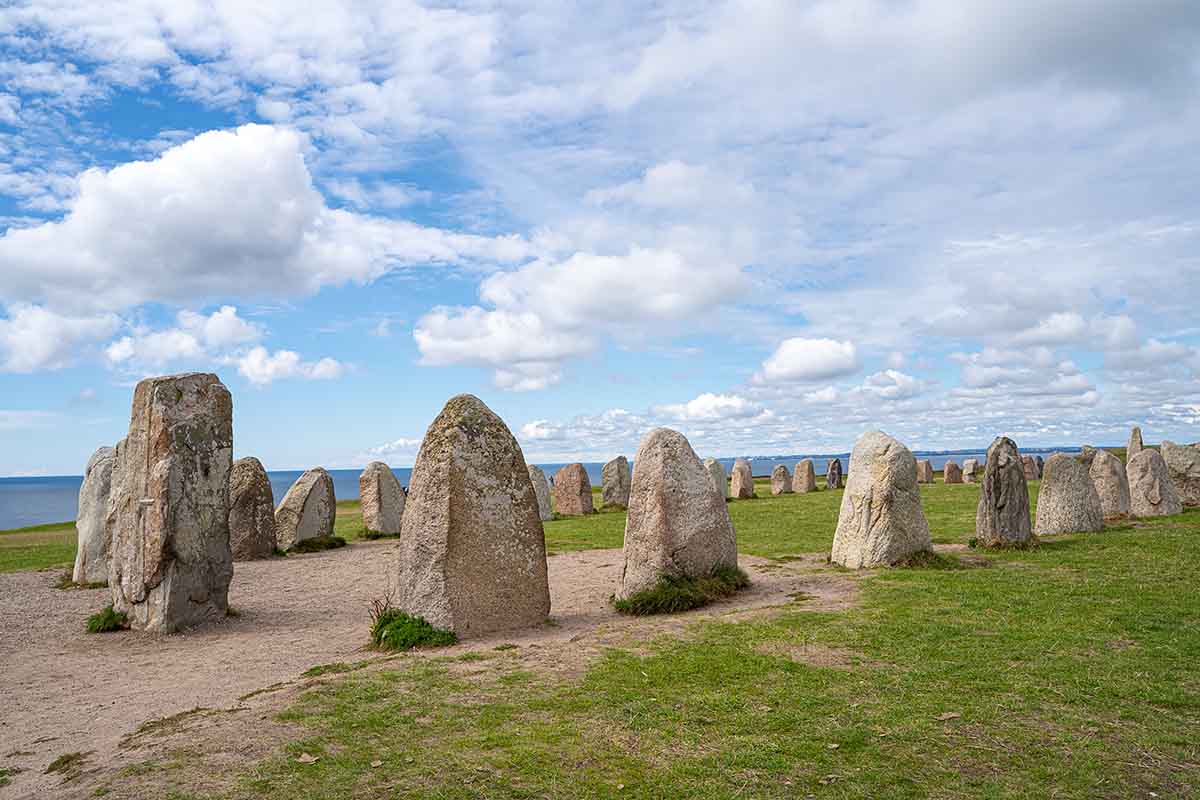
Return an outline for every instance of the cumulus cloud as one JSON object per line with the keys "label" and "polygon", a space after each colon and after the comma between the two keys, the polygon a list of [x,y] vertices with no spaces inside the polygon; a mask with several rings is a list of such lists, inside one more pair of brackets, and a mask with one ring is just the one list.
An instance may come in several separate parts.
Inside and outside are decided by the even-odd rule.
{"label": "cumulus cloud", "polygon": [[272,352],[261,346],[256,346],[237,360],[238,372],[256,386],[265,386],[276,380],[287,378],[301,378],[311,380],[332,380],[340,377],[345,370],[344,365],[332,358],[325,358],[311,362],[302,361],[298,353],[288,350],[279,350]]}
{"label": "cumulus cloud", "polygon": [[41,369],[57,369],[75,363],[83,347],[112,334],[120,326],[119,318],[112,314],[101,314],[78,316],[63,315],[35,305],[18,303],[8,306],[8,319],[0,319],[0,369],[9,372],[26,373]]}
{"label": "cumulus cloud", "polygon": [[754,378],[759,383],[819,381],[855,373],[861,368],[856,346],[852,342],[821,338],[792,337],[781,342],[772,355],[763,362],[761,369]]}
{"label": "cumulus cloud", "polygon": [[868,376],[861,388],[867,393],[890,400],[906,399],[917,396],[925,390],[928,384],[924,381],[894,369],[888,369]]}
{"label": "cumulus cloud", "polygon": [[259,340],[264,334],[263,327],[240,318],[235,306],[225,306],[207,316],[188,310],[178,312],[176,327],[154,330],[139,325],[132,334],[117,339],[105,348],[105,355],[110,364],[121,365],[138,370],[160,368],[172,362],[186,360],[196,361],[214,359],[226,350]]}
{"label": "cumulus cloud", "polygon": [[654,410],[658,414],[678,419],[695,421],[706,420],[741,419],[759,415],[763,409],[760,405],[741,396],[724,394],[704,393],[685,403],[669,404],[657,406]]}

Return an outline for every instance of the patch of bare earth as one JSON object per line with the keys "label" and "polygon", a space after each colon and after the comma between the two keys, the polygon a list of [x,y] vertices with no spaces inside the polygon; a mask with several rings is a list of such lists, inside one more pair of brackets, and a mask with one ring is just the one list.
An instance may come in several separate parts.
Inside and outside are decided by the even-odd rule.
{"label": "patch of bare earth", "polygon": [[[172,785],[199,792],[217,790],[237,773],[302,734],[275,717],[314,682],[337,678],[303,678],[304,671],[322,664],[451,656],[513,645],[494,654],[511,666],[575,676],[608,647],[637,647],[661,635],[684,635],[692,623],[702,619],[740,620],[768,614],[801,600],[803,609],[840,611],[856,603],[857,576],[827,569],[823,559],[806,555],[786,562],[741,556],[753,584],[732,598],[685,614],[637,618],[618,615],[608,602],[621,574],[620,550],[593,550],[554,555],[548,561],[552,604],[551,618],[545,626],[468,640],[455,647],[397,657],[363,649],[369,633],[368,603],[388,589],[397,543],[379,540],[321,553],[237,564],[229,602],[239,615],[186,633],[163,637],[134,633],[88,635],[83,631],[85,618],[109,602],[106,589],[64,591],[53,588],[58,571],[0,574],[0,676],[5,694],[0,716],[5,741],[0,768],[20,769],[0,792],[0,798],[87,797],[102,784],[113,798],[145,796],[158,771],[169,770]],[[44,771],[55,758],[80,751],[90,755],[70,776]],[[464,661],[463,671],[487,667]]]}

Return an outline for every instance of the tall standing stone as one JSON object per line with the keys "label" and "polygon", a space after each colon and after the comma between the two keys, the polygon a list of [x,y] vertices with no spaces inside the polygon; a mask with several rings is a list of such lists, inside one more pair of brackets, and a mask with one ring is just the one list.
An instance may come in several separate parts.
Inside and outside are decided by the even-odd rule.
{"label": "tall standing stone", "polygon": [[1034,534],[1040,536],[1066,533],[1102,531],[1104,527],[1104,515],[1101,500],[1090,475],[1088,466],[1078,458],[1060,453],[1055,453],[1046,461],[1038,497]]}
{"label": "tall standing stone", "polygon": [[1142,432],[1140,426],[1134,426],[1131,430],[1126,452],[1126,465],[1133,459],[1132,458],[1144,449]]}
{"label": "tall standing stone", "polygon": [[117,449],[106,526],[110,536],[109,583],[114,610],[126,614],[133,629],[167,633],[225,616],[228,606],[228,588],[233,572],[229,535],[229,475],[232,463],[232,403],[230,394],[215,374],[193,373],[144,379],[135,387],[129,432]]}
{"label": "tall standing stone", "polygon": [[711,477],[682,434],[666,428],[658,428],[648,433],[641,443],[634,460],[631,497],[624,538],[624,565],[618,599],[625,599],[641,591],[653,588],[663,576],[700,578],[709,575],[719,567],[737,567],[736,535],[724,500],[713,491]]}
{"label": "tall standing stone", "polygon": [[553,518],[550,487],[544,472],[536,465],[528,464],[528,472],[536,497],[540,519],[544,522],[549,521]]}
{"label": "tall standing stone", "polygon": [[1041,479],[1044,477],[1044,465],[1045,463],[1041,455],[1035,455],[1034,460],[1036,465],[1038,478]]}
{"label": "tall standing stone", "polygon": [[336,513],[336,500],[332,478],[323,467],[315,467],[303,473],[289,489],[275,511],[277,546],[285,552],[304,540],[333,536]]}
{"label": "tall standing stone", "polygon": [[1007,437],[997,437],[988,449],[987,459],[981,484],[981,494],[976,517],[976,536],[980,544],[987,547],[1022,546],[1032,541],[1029,495],[1022,458],[1015,443]]}
{"label": "tall standing stone", "polygon": [[749,462],[741,458],[737,458],[733,466],[730,481],[730,494],[735,499],[748,499],[755,496],[755,490],[752,470]]}
{"label": "tall standing stone", "polygon": [[916,466],[917,482],[930,484],[934,482],[934,470],[931,461],[924,459],[916,462]]}
{"label": "tall standing stone", "polygon": [[977,473],[979,469],[978,460],[973,458],[969,458],[964,461],[962,468],[963,483],[973,483],[976,481]]}
{"label": "tall standing stone", "polygon": [[77,584],[108,583],[108,568],[107,561],[110,542],[106,537],[106,522],[115,454],[114,448],[105,446],[96,450],[87,462],[78,500],[78,511],[75,525],[77,530],[77,550],[72,579]]}
{"label": "tall standing stone", "polygon": [[555,475],[553,491],[556,512],[564,516],[579,516],[593,513],[594,509],[590,480],[583,465],[579,462],[561,467]]}
{"label": "tall standing stone", "polygon": [[605,464],[602,470],[602,507],[618,507],[623,509],[628,507],[630,490],[630,466],[627,458],[621,455]]}
{"label": "tall standing stone", "polygon": [[792,476],[785,465],[779,464],[773,468],[771,476],[771,494],[776,496],[786,493],[792,493],[793,489],[792,482]]}
{"label": "tall standing stone", "polygon": [[367,531],[385,535],[394,535],[399,533],[406,500],[403,488],[390,467],[384,462],[376,461],[368,464],[359,477],[359,495],[364,527]]}
{"label": "tall standing stone", "polygon": [[814,464],[811,459],[803,459],[796,464],[792,487],[796,493],[805,493],[817,491],[817,487]]}
{"label": "tall standing stone", "polygon": [[729,483],[724,466],[714,458],[709,458],[704,461],[704,465],[708,471],[714,489],[723,501],[729,497]]}
{"label": "tall standing stone", "polygon": [[827,466],[826,483],[828,489],[838,489],[842,488],[843,479],[842,464],[839,458],[835,458],[830,460]]}
{"label": "tall standing stone", "polygon": [[399,609],[463,636],[542,624],[550,608],[544,535],[537,500],[521,448],[503,421],[475,396],[461,395],[451,398],[426,433],[413,468],[400,539],[397,586]]}
{"label": "tall standing stone", "polygon": [[1130,515],[1130,490],[1125,466],[1118,457],[1106,450],[1085,447],[1081,458],[1089,467],[1089,473],[1101,502],[1103,516],[1107,519],[1118,519]]}
{"label": "tall standing stone", "polygon": [[1200,506],[1200,443],[1181,445],[1165,440],[1161,443],[1160,452],[1167,467],[1170,478],[1183,505],[1187,507]]}
{"label": "tall standing stone", "polygon": [[273,554],[277,545],[276,536],[275,506],[272,487],[264,467],[256,457],[246,457],[233,462],[230,474],[229,524],[231,553],[235,561],[267,558]]}
{"label": "tall standing stone", "polygon": [[1182,503],[1171,480],[1167,466],[1159,451],[1144,448],[1128,462],[1126,466],[1131,498],[1131,514],[1136,517],[1149,517],[1174,515],[1183,512]]}
{"label": "tall standing stone", "polygon": [[953,460],[947,460],[944,465],[943,470],[945,484],[963,484],[963,472],[961,467]]}
{"label": "tall standing stone", "polygon": [[915,460],[908,448],[893,438],[879,431],[869,431],[860,437],[852,451],[847,482],[832,547],[831,562],[855,569],[898,564],[917,553],[932,549],[930,531],[922,508]]}
{"label": "tall standing stone", "polygon": [[1032,456],[1028,455],[1021,456],[1021,467],[1026,481],[1035,480],[1039,479],[1039,474],[1036,461]]}

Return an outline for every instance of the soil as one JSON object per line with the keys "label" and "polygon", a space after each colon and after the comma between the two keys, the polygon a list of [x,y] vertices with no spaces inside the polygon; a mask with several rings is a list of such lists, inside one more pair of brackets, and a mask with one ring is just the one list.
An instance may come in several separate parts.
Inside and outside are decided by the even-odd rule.
{"label": "soil", "polygon": [[[321,664],[395,658],[365,648],[369,629],[368,603],[387,592],[397,545],[394,541],[361,542],[338,550],[237,564],[229,601],[237,616],[184,633],[164,637],[130,632],[86,635],[85,618],[108,604],[108,589],[56,589],[61,571],[0,573],[0,731],[0,769],[14,770],[0,797],[88,796],[99,782],[113,788],[114,777],[167,747],[173,727],[186,724],[189,743],[208,737],[228,758],[230,771],[266,755],[289,737],[285,726],[273,720],[311,681],[301,674]],[[783,562],[742,555],[740,562],[753,579],[751,587],[728,600],[684,614],[645,618],[619,616],[607,601],[620,578],[621,550],[589,550],[551,556],[548,560],[552,605],[551,618],[545,626],[474,639],[435,652],[440,656],[514,643],[513,655],[524,667],[569,675],[582,673],[590,661],[609,646],[635,647],[667,631],[683,635],[692,622],[707,618],[738,619],[760,615],[798,601],[811,610],[841,610],[855,603],[857,579],[853,574],[826,569],[823,557],[806,556]],[[55,758],[80,753],[67,770],[45,773]]]}

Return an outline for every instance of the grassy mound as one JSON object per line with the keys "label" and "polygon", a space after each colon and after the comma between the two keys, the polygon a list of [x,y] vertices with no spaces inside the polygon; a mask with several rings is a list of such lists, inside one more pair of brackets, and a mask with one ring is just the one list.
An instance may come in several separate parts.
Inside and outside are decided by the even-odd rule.
{"label": "grassy mound", "polygon": [[287,551],[289,554],[302,553],[310,553],[317,552],[344,547],[347,543],[345,539],[339,536],[327,536],[303,540],[295,544]]}
{"label": "grassy mound", "polygon": [[451,631],[435,628],[425,618],[413,616],[394,608],[388,608],[374,617],[371,633],[372,642],[376,647],[386,650],[408,650],[419,647],[437,647],[453,645],[457,642],[457,636]]}
{"label": "grassy mound", "polygon": [[110,605],[87,619],[87,633],[100,633],[113,632],[129,628],[127,617],[123,612],[114,612],[114,608]]}
{"label": "grassy mound", "polygon": [[618,612],[631,615],[645,615],[680,612],[700,607],[720,598],[727,597],[748,586],[750,581],[746,573],[738,567],[718,567],[710,575],[698,578],[673,577],[664,575],[654,587],[637,593],[626,599],[614,599],[613,604]]}

